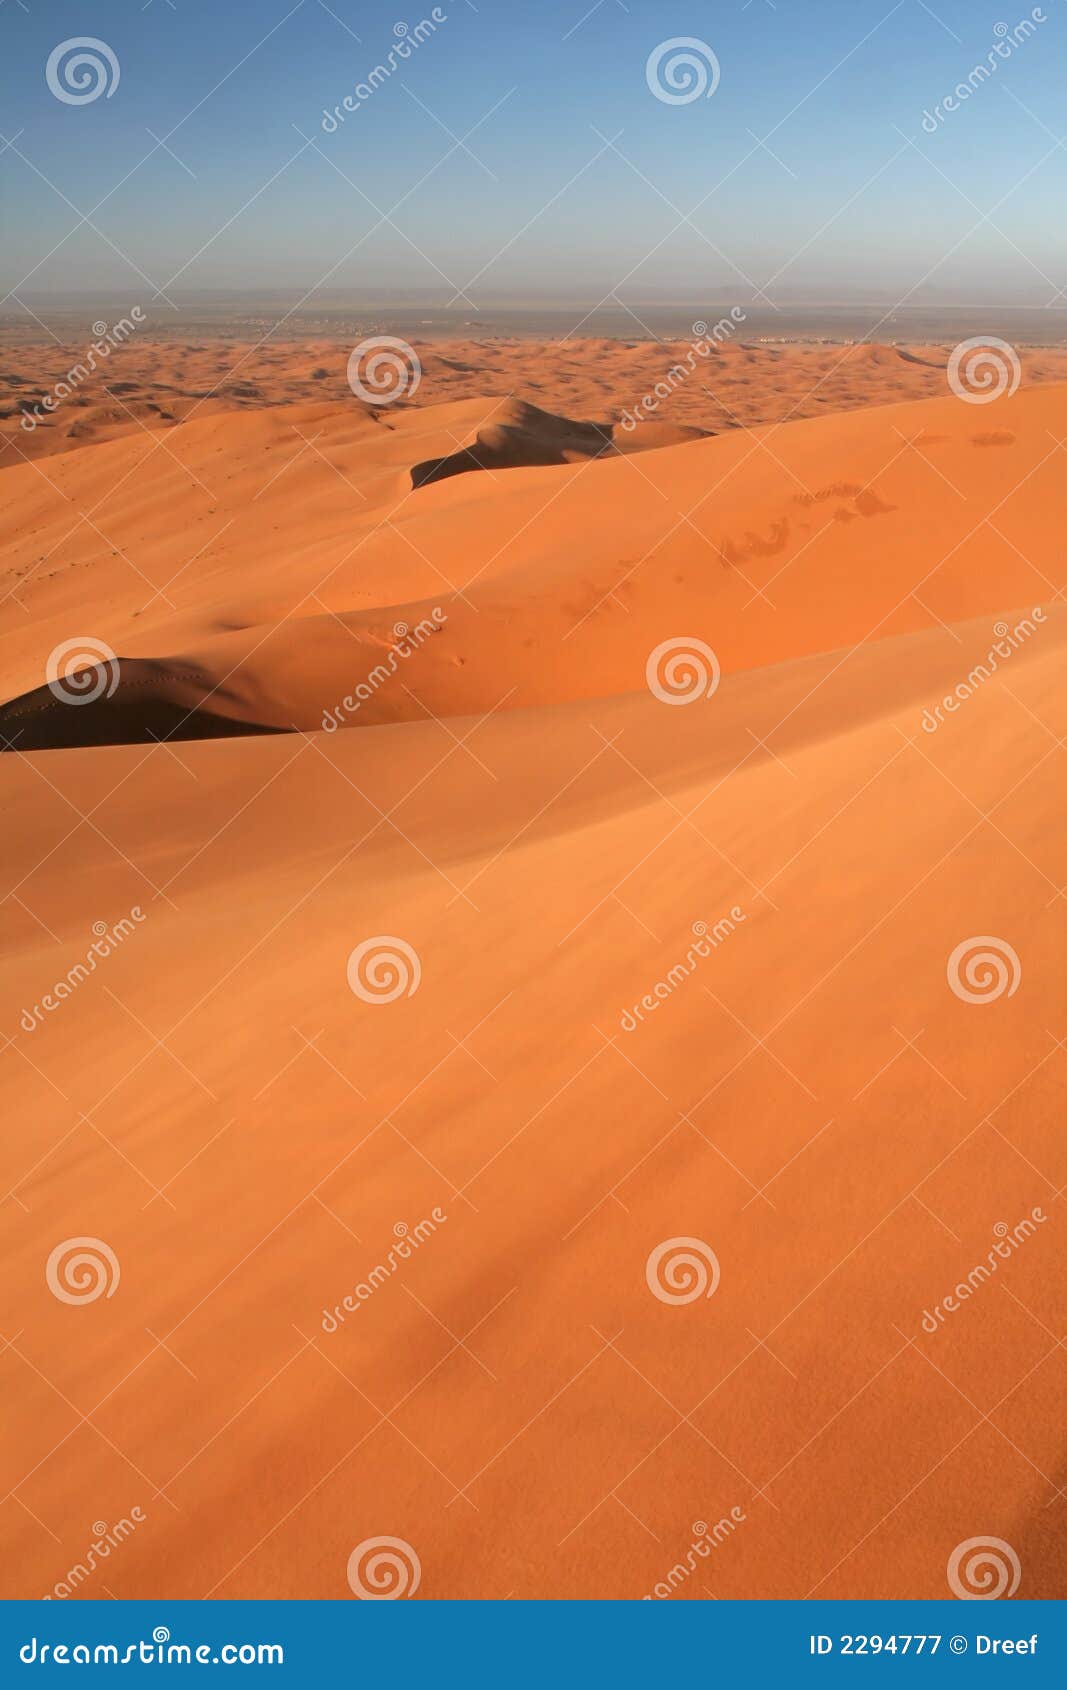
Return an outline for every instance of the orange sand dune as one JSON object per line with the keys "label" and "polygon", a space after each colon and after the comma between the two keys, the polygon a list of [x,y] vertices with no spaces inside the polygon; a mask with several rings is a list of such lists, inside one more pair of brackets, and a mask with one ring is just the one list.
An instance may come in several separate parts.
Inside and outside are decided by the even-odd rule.
{"label": "orange sand dune", "polygon": [[[136,464],[136,500],[107,530],[116,547],[104,570],[126,607],[101,632],[121,659],[115,687],[73,712],[41,683],[0,713],[0,730],[21,749],[227,732],[227,722],[277,730],[359,725],[529,706],[640,689],[649,650],[681,629],[711,644],[726,672],[947,621],[1043,601],[1054,578],[1067,506],[1054,436],[1067,388],[1031,388],[1001,402],[994,431],[954,396],[689,443],[598,464],[594,499],[589,463],[614,447],[610,437],[511,403],[476,401],[373,423],[332,407],[192,424],[173,432],[171,452],[147,454],[140,440],[108,447],[108,473],[121,479]],[[226,539],[220,556],[207,544],[181,577],[180,597],[199,612],[180,617],[181,647],[137,621],[147,587],[160,623],[177,539],[196,531],[223,428],[231,443],[232,483],[208,517]],[[253,521],[284,566],[289,599],[249,600],[248,562],[223,516],[262,503]],[[20,642],[28,658],[62,629],[47,615],[54,599],[68,610],[68,592],[36,587],[32,571],[19,595],[29,613]],[[129,568],[152,499],[173,509],[177,463],[186,471],[179,495],[187,516],[160,557],[155,547]],[[62,486],[67,499],[85,498],[99,473],[94,454],[76,455]],[[38,505],[44,496],[29,465],[9,477]],[[515,471],[522,461],[578,455],[580,464]],[[457,443],[453,453],[402,464],[444,437]],[[664,434],[651,424],[625,440],[658,447]],[[91,523],[76,540],[97,552],[99,529]],[[291,438],[314,430],[315,450],[305,456]],[[298,558],[273,535],[299,534]]]}
{"label": "orange sand dune", "polygon": [[[84,1560],[95,1522],[136,1524],[78,1595],[349,1597],[348,1557],[366,1538],[401,1538],[421,1565],[420,1597],[939,1597],[957,1545],[994,1535],[1018,1557],[1021,1596],[1065,1596],[1063,1398],[1064,837],[1063,387],[1029,382],[985,409],[941,396],[617,454],[471,471],[413,488],[413,466],[473,450],[586,438],[485,397],[378,413],[336,398],[203,416],[5,469],[5,734],[44,748],[5,757],[1,1021],[6,1089],[0,1378],[11,1424],[4,1451],[5,1595],[43,1596]],[[82,635],[106,644],[97,703],[35,699],[50,651]],[[174,718],[189,710],[283,734],[180,740]],[[102,1294],[64,1277],[58,1246],[89,1239]]]}
{"label": "orange sand dune", "polygon": [[[655,419],[715,432],[943,394],[950,347],[889,345],[787,345],[745,341],[726,318],[701,325],[689,341],[590,339],[577,334],[546,342],[507,337],[413,342],[422,370],[422,384],[400,404],[431,407],[479,393],[524,399],[554,414],[614,422],[659,391]],[[153,338],[147,326],[99,361],[52,413],[39,408],[37,427],[23,427],[22,417],[76,370],[86,371],[86,344],[6,344],[0,357],[0,464],[6,465],[208,415],[319,401],[353,406],[346,371],[352,344],[333,341],[177,341]],[[1027,385],[1067,381],[1067,351],[1054,347],[1019,348]],[[669,371],[680,366],[686,379],[669,382]]]}

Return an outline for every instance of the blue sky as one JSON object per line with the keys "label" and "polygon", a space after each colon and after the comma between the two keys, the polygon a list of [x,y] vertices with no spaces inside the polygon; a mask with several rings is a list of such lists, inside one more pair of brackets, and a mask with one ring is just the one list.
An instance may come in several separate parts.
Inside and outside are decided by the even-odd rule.
{"label": "blue sky", "polygon": [[[442,303],[460,289],[479,304],[515,292],[603,293],[615,286],[629,300],[675,292],[751,300],[754,286],[783,301],[805,290],[839,298],[852,288],[929,297],[1045,304],[1067,280],[1064,234],[1067,31],[1065,0],[1043,0],[1044,22],[931,134],[921,121],[995,46],[995,26],[1031,15],[1021,0],[720,0],[715,5],[645,0],[583,0],[444,0],[445,19],[333,134],[320,119],[387,57],[398,22],[413,28],[432,8],[420,1],[307,0],[6,0],[0,12],[5,137],[22,131],[0,157],[3,287],[33,294],[85,287],[144,297],[147,279],[173,288],[307,287],[430,288]],[[80,34],[106,41],[121,67],[114,95],[71,106],[49,92],[44,67],[54,46]],[[707,42],[722,71],[714,96],[672,106],[649,91],[645,64],[656,45],[677,35]]]}

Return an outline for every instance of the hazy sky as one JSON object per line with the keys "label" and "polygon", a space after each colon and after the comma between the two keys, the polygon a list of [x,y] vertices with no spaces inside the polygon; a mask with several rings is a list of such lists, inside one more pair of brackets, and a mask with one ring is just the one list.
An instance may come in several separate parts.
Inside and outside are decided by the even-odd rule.
{"label": "hazy sky", "polygon": [[[636,299],[674,288],[745,301],[760,287],[775,301],[809,288],[837,298],[853,287],[955,301],[981,296],[1045,305],[1067,281],[1064,234],[1067,25],[1064,0],[1044,0],[1033,37],[1013,48],[1010,31],[1032,11],[1019,0],[720,0],[716,5],[640,0],[444,0],[442,21],[391,70],[388,52],[432,7],[316,0],[7,0],[0,11],[6,138],[20,132],[0,158],[3,292],[106,288],[135,303],[163,287],[431,287],[442,304],[460,290],[481,304],[499,293],[552,289]],[[85,34],[107,43],[120,76],[112,96],[72,105],[49,90],[45,64],[60,42]],[[721,76],[712,97],[668,104],[648,87],[648,55],[670,37],[695,37],[713,50]],[[1000,42],[1007,52],[943,122],[933,110]],[[379,65],[389,72],[331,133],[321,119]]]}

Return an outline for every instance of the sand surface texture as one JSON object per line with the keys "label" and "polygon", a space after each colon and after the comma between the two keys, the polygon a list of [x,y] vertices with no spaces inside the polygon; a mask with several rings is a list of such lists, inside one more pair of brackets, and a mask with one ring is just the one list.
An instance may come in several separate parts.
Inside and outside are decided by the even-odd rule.
{"label": "sand surface texture", "polygon": [[[116,1522],[142,1516],[75,1589],[121,1597],[347,1597],[356,1546],[390,1537],[419,1597],[942,1597],[956,1546],[992,1536],[1011,1547],[1024,1597],[1067,1596],[1064,1471],[1065,859],[1067,371],[1053,354],[1025,353],[1019,391],[982,405],[952,394],[937,350],[725,347],[703,394],[693,381],[632,433],[618,422],[671,362],[663,346],[471,344],[428,347],[415,400],[377,408],[352,397],[337,347],[269,347],[229,380],[240,347],[143,345],[122,349],[122,394],[87,391],[36,432],[3,422],[3,903],[0,1383],[8,1424],[0,1483],[8,1597],[50,1593]],[[5,353],[12,404],[39,390],[63,352]],[[45,672],[60,648],[84,651],[79,679]]]}

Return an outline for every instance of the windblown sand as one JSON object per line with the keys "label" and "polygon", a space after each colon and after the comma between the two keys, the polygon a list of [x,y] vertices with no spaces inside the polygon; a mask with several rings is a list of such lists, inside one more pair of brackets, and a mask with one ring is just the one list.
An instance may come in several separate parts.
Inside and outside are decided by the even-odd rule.
{"label": "windblown sand", "polygon": [[[1067,367],[1060,354],[1024,354],[1020,391],[982,406],[953,397],[937,350],[725,348],[701,391],[692,381],[631,435],[617,421],[664,373],[664,347],[577,342],[551,355],[524,342],[427,347],[415,402],[374,409],[351,396],[338,347],[241,349],[144,343],[35,433],[4,421],[3,832],[3,1281],[0,1300],[5,1596],[43,1596],[84,1559],[98,1523],[145,1517],[75,1593],[128,1597],[348,1597],[347,1559],[366,1538],[399,1537],[419,1556],[422,1597],[641,1597],[669,1578],[675,1597],[941,1597],[956,1546],[995,1535],[1019,1556],[1021,1597],[1067,1596],[1064,1475],[1065,857],[1063,829]],[[111,1295],[67,1303],[45,1277],[53,1248],[80,1238],[104,1241],[122,1270]],[[672,640],[715,652],[719,686],[680,705],[649,686],[649,654]],[[650,1288],[657,1246],[694,1239],[719,1265],[714,1293],[679,1302]],[[377,1002],[350,989],[350,953],[382,935],[409,947],[408,994]],[[44,686],[49,653],[80,638],[116,653],[92,699],[61,701]],[[951,987],[951,954],[972,937],[1000,945],[1006,986],[973,1003]],[[12,404],[42,391],[71,361],[61,348],[5,353]],[[121,945],[54,1000],[95,937],[127,921]],[[923,1320],[995,1253],[954,1310]],[[437,1213],[405,1258],[394,1247]]]}

